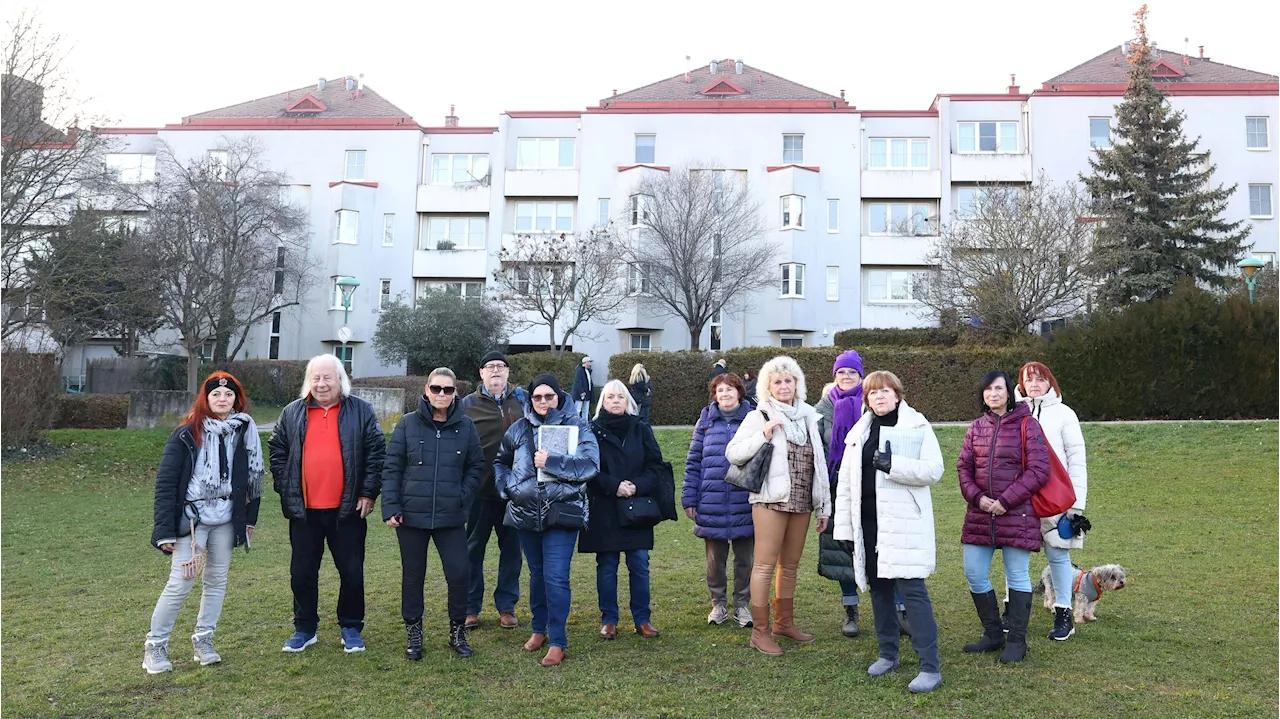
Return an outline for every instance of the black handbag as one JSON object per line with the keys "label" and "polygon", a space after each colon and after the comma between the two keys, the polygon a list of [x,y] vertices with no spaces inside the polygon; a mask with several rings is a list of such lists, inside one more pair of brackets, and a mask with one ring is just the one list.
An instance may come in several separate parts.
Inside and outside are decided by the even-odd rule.
{"label": "black handbag", "polygon": [[578,505],[568,502],[553,502],[549,506],[546,523],[549,527],[572,530],[580,530],[586,527],[586,516],[583,509]]}
{"label": "black handbag", "polygon": [[679,513],[675,499],[675,487],[674,472],[672,463],[663,461],[657,480],[657,486],[654,494],[663,520],[678,521]]}
{"label": "black handbag", "polygon": [[644,497],[633,497],[617,498],[616,503],[620,525],[625,528],[634,529],[646,529],[655,526],[664,520],[657,501],[652,497],[646,496]]}
{"label": "black handbag", "polygon": [[[774,447],[771,441],[766,441],[759,451],[745,464],[741,466],[731,463],[727,472],[725,482],[753,493],[758,493],[769,473]],[[766,422],[770,421],[767,414],[761,410]]]}

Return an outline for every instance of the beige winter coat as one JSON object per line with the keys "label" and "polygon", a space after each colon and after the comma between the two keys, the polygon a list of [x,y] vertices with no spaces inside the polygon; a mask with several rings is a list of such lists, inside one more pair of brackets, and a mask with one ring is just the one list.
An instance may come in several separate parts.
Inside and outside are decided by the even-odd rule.
{"label": "beige winter coat", "polygon": [[[1015,394],[1017,401],[1029,403],[1033,415],[1039,422],[1051,449],[1069,473],[1077,499],[1068,513],[1078,514],[1083,512],[1086,504],[1087,480],[1086,451],[1079,420],[1075,412],[1063,403],[1052,388],[1047,394],[1035,400]],[[1046,543],[1058,548],[1073,549],[1083,549],[1084,535],[1065,541],[1056,530],[1061,515],[1041,519],[1041,533]]]}
{"label": "beige winter coat", "polygon": [[[808,428],[808,438],[814,454],[815,477],[813,481],[812,496],[815,517],[829,517],[831,513],[831,497],[825,455],[818,421],[819,417],[812,407],[801,401],[797,403]],[[778,426],[773,433],[771,442],[774,448],[768,475],[759,493],[749,493],[749,500],[751,504],[785,502],[790,498],[791,484],[787,456],[787,441],[784,429]],[[729,462],[739,466],[745,465],[764,445],[766,441],[763,431],[766,422],[760,410],[752,410],[744,419],[732,440],[726,446],[725,455]]]}

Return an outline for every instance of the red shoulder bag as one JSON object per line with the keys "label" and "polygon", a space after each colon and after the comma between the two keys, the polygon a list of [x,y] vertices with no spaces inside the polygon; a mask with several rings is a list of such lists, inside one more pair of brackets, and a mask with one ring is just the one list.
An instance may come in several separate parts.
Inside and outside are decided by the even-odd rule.
{"label": "red shoulder bag", "polygon": [[[1032,496],[1031,501],[1033,511],[1037,517],[1044,518],[1059,515],[1072,507],[1076,500],[1074,488],[1068,472],[1046,440],[1046,446],[1050,459],[1049,479],[1041,489]],[[1022,471],[1026,471],[1026,461],[1027,423],[1032,417],[1026,417],[1021,424]]]}

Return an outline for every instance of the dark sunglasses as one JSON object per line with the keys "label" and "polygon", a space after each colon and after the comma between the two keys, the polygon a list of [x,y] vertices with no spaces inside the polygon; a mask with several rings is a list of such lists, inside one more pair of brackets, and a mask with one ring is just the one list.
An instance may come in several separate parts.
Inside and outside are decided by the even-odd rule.
{"label": "dark sunglasses", "polygon": [[553,393],[549,394],[535,394],[531,396],[533,400],[537,401],[546,402],[550,402],[556,399],[556,395]]}
{"label": "dark sunglasses", "polygon": [[453,395],[457,388],[453,386],[447,386],[429,385],[428,389],[433,394]]}

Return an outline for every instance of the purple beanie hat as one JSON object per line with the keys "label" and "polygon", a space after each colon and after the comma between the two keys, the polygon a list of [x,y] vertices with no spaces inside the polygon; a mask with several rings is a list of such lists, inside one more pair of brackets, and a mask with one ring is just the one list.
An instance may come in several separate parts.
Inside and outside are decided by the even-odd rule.
{"label": "purple beanie hat", "polygon": [[839,369],[846,368],[851,368],[856,370],[861,378],[865,376],[862,359],[856,350],[849,350],[840,354],[835,361],[832,372],[833,378]]}

